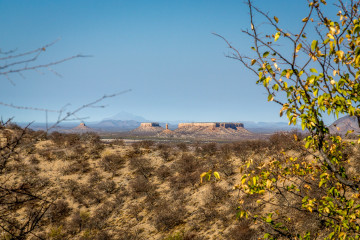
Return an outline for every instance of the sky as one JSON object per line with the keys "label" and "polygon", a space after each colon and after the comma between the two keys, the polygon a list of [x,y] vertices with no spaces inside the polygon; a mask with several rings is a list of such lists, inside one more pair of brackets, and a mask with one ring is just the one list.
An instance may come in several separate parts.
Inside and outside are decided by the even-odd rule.
{"label": "sky", "polygon": [[[19,53],[34,49],[59,39],[57,43],[43,52],[36,63],[43,64],[69,57],[78,54],[91,55],[91,57],[79,58],[45,69],[23,72],[21,76],[17,74],[8,75],[9,79],[0,74],[0,101],[8,104],[57,110],[68,104],[65,111],[70,111],[103,96],[131,89],[130,92],[102,101],[106,108],[89,108],[76,115],[80,117],[88,117],[85,121],[99,121],[122,112],[128,112],[153,121],[260,121],[275,122],[288,120],[279,117],[280,106],[272,102],[267,102],[267,94],[262,87],[255,84],[257,77],[235,60],[224,57],[229,51],[223,40],[211,34],[215,32],[224,36],[242,52],[246,54],[250,52],[251,42],[240,30],[250,28],[248,10],[243,1],[235,0],[109,0],[105,1],[91,0],[56,0],[52,1],[38,0],[0,0],[0,27],[2,34],[0,41],[0,50],[5,51],[15,49]],[[307,8],[306,1],[266,0],[254,0],[257,6],[278,17],[285,27],[293,28],[305,15]],[[25,122],[29,121],[45,122],[45,112],[16,109],[0,105],[0,114],[3,120],[14,116],[14,121]],[[49,121],[54,121],[58,113],[49,113]],[[52,69],[62,75],[53,74]]]}

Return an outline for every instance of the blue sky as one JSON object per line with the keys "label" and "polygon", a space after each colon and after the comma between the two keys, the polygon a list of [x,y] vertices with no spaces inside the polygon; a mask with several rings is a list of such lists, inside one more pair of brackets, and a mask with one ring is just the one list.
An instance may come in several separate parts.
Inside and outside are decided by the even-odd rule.
{"label": "blue sky", "polygon": [[[132,113],[153,121],[178,120],[201,121],[287,121],[279,116],[279,105],[267,102],[267,95],[262,87],[255,84],[256,77],[239,63],[224,56],[228,51],[224,42],[210,33],[215,32],[224,36],[245,53],[250,52],[251,40],[241,33],[241,29],[249,28],[248,8],[242,1],[234,0],[189,0],[119,1],[69,0],[59,1],[31,0],[0,0],[0,26],[2,33],[0,48],[4,51],[16,48],[21,52],[36,48],[60,38],[59,42],[45,52],[37,63],[44,63],[78,54],[92,55],[92,57],[74,60],[52,67],[63,76],[59,77],[47,70],[24,72],[25,79],[18,75],[9,76],[16,85],[12,85],[7,79],[1,76],[0,101],[17,105],[54,109],[59,109],[66,104],[71,104],[68,110],[108,94],[128,89],[133,89],[128,93],[102,102],[108,107],[102,109],[88,109],[77,115],[89,117],[88,121],[97,121],[124,111]],[[254,4],[276,16],[289,28],[304,17],[307,8],[306,1],[258,0]],[[45,121],[44,113],[14,109],[0,105],[0,114],[3,119],[15,116],[15,121]],[[50,114],[50,120],[54,120],[56,116]]]}

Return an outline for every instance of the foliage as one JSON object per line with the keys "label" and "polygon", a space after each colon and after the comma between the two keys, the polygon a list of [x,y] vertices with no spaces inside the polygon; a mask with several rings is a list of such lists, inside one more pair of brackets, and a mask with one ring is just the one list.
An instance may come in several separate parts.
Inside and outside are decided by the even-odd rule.
{"label": "foliage", "polygon": [[212,174],[213,174],[216,179],[219,180],[220,180],[220,174],[216,171],[212,172],[214,171],[210,170],[207,172],[203,172],[200,176],[200,183],[204,182],[203,181],[204,176],[206,180],[207,179],[209,181],[210,181]]}
{"label": "foliage", "polygon": [[[359,1],[350,1],[337,0],[335,5],[338,11],[336,16],[331,15],[325,0],[308,1],[308,12],[301,21],[299,29],[284,30],[280,25],[282,21],[277,16],[273,17],[254,6],[251,0],[248,0],[251,29],[242,31],[253,39],[254,56],[244,56],[223,37],[233,54],[228,56],[239,61],[258,76],[257,84],[261,85],[268,91],[268,100],[281,105],[280,116],[285,114],[289,120],[289,124],[301,123],[302,128],[310,133],[304,140],[304,146],[300,155],[292,156],[284,151],[277,158],[265,160],[255,170],[250,166],[254,163],[250,161],[244,164],[244,172],[241,182],[237,187],[245,194],[256,195],[258,207],[253,209],[240,206],[239,217],[250,217],[257,223],[261,223],[267,231],[263,238],[273,239],[281,237],[292,239],[312,239],[316,238],[339,239],[359,239],[360,226],[359,173],[350,170],[354,167],[354,159],[344,153],[349,144],[360,144],[360,138],[355,141],[346,141],[340,136],[331,136],[323,120],[326,115],[338,116],[344,114],[357,117],[360,127],[360,28]],[[316,227],[304,228],[306,223],[300,218],[306,215]],[[256,25],[255,17],[263,18],[269,27],[262,29],[263,25]]]}

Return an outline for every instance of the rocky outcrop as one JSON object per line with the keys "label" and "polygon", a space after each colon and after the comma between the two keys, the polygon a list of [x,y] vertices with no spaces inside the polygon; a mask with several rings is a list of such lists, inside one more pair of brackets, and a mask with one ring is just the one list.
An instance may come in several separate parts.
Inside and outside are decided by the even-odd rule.
{"label": "rocky outcrop", "polygon": [[68,132],[77,133],[95,132],[97,132],[94,129],[90,128],[89,127],[84,124],[86,123],[81,122],[83,123],[81,123],[76,127],[69,130],[68,131]]}
{"label": "rocky outcrop", "polygon": [[139,127],[129,132],[132,134],[139,135],[156,135],[156,134],[161,132],[164,131],[164,128],[159,125],[159,123],[151,122],[147,122],[149,123],[141,123]]}
{"label": "rocky outcrop", "polygon": [[216,128],[230,128],[236,130],[240,128],[244,128],[244,125],[241,123],[222,122],[208,122],[202,123],[198,122],[196,123],[179,123],[178,128],[183,128],[202,127],[207,127],[215,129]]}
{"label": "rocky outcrop", "polygon": [[159,123],[151,122],[147,123],[142,123],[141,122],[140,127],[144,128],[159,127],[160,127]]}
{"label": "rocky outcrop", "polygon": [[234,139],[239,139],[243,137],[253,135],[249,131],[245,129],[243,123],[219,122],[205,122],[203,123],[198,122],[194,123],[180,123],[177,129],[171,132],[167,130],[162,132],[157,135],[160,137],[168,137],[168,136],[180,138],[200,138],[205,139],[214,138],[225,139],[229,138]]}

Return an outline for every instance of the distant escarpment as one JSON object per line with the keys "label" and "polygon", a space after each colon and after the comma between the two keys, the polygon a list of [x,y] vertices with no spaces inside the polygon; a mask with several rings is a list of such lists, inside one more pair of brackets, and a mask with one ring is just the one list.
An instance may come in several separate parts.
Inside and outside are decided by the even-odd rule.
{"label": "distant escarpment", "polygon": [[241,137],[252,135],[252,133],[245,129],[243,123],[220,122],[207,122],[203,123],[180,123],[177,129],[174,131],[176,135],[180,137],[206,138],[243,138]]}
{"label": "distant escarpment", "polygon": [[134,135],[145,136],[149,135],[149,136],[158,134],[159,133],[165,130],[164,128],[159,125],[159,123],[151,122],[147,122],[149,123],[141,123],[139,127],[129,132],[130,134]]}
{"label": "distant escarpment", "polygon": [[245,126],[241,123],[223,122],[205,122],[203,123],[197,122],[195,123],[179,123],[178,128],[174,130],[169,130],[167,123],[165,129],[161,127],[158,123],[143,123],[135,130],[128,132],[132,135],[152,136],[156,137],[167,138],[182,138],[205,139],[241,139],[248,136],[254,135],[243,127]]}

